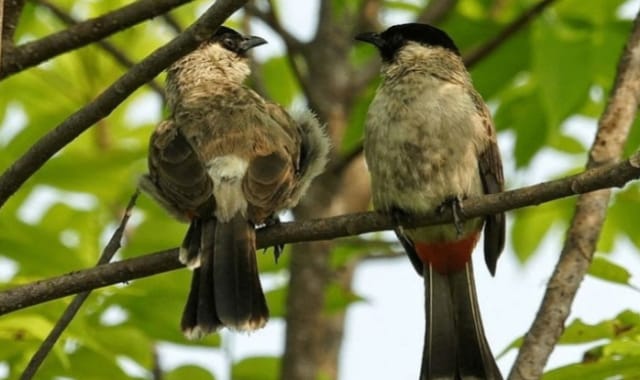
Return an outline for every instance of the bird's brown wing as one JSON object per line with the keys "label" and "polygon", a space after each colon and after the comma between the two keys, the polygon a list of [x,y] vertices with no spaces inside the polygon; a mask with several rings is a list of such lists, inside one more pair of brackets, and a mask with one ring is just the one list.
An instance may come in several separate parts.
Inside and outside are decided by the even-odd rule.
{"label": "bird's brown wing", "polygon": [[[482,117],[483,122],[490,140],[485,149],[480,155],[478,159],[479,169],[485,193],[486,194],[498,193],[504,191],[504,181],[502,163],[496,140],[495,132],[490,114],[485,104],[480,99],[479,107]],[[496,270],[497,261],[503,249],[505,240],[505,213],[499,213],[490,215],[486,217],[484,245],[485,257],[485,261],[492,275],[494,275]]]}
{"label": "bird's brown wing", "polygon": [[157,200],[160,204],[177,217],[184,219],[197,213],[199,208],[211,201],[212,184],[205,167],[198,154],[190,143],[173,121],[167,120],[160,123],[151,136],[148,159],[149,173],[141,178],[140,184],[141,188]]}
{"label": "bird's brown wing", "polygon": [[300,145],[301,136],[298,127],[282,107],[271,103],[264,103],[265,107],[258,112],[255,119],[259,125],[255,125],[253,129],[255,140],[252,154],[243,184],[243,190],[250,206],[250,217],[256,222],[261,223],[278,211],[287,207],[292,192],[296,184],[299,167]]}

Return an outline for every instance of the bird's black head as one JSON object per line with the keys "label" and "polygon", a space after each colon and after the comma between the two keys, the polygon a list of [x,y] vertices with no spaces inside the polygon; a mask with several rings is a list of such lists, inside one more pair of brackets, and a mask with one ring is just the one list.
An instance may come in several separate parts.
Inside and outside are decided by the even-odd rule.
{"label": "bird's black head", "polygon": [[267,41],[260,37],[254,36],[244,36],[229,27],[224,26],[220,26],[212,36],[209,41],[221,44],[223,47],[240,55],[245,55],[247,51],[254,47],[268,43]]}
{"label": "bird's black head", "polygon": [[409,42],[414,42],[429,46],[435,46],[442,47],[453,52],[458,55],[460,55],[458,48],[450,37],[443,31],[437,28],[427,24],[413,23],[394,25],[381,33],[374,33],[370,32],[357,35],[356,40],[370,43],[378,48],[383,60],[388,62],[393,60],[396,53]]}

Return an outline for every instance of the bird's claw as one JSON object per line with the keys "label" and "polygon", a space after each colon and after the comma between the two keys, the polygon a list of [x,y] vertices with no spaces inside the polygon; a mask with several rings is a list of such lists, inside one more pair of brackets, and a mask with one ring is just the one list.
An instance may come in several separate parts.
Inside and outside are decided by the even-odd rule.
{"label": "bird's claw", "polygon": [[410,214],[404,210],[398,207],[393,206],[390,211],[390,215],[393,220],[395,225],[397,225],[400,230],[404,229],[403,228],[403,222],[407,220],[410,216]]}
{"label": "bird's claw", "polygon": [[446,211],[447,208],[450,208],[452,213],[453,219],[453,223],[456,229],[457,235],[460,236],[463,234],[463,229],[462,220],[464,216],[463,203],[462,198],[458,195],[446,199],[437,209],[437,213],[442,213]]}
{"label": "bird's claw", "polygon": [[[277,244],[273,246],[273,251],[275,263],[277,264],[280,256],[281,256],[284,250],[284,244]],[[271,215],[265,222],[264,228],[279,224],[281,223],[280,218],[276,215]],[[266,249],[263,251],[265,252],[268,250]]]}

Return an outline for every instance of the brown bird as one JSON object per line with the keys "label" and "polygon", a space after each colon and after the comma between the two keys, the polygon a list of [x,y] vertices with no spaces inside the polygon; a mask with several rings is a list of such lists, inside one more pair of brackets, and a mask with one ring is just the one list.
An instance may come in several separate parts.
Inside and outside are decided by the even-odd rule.
{"label": "brown bird", "polygon": [[264,99],[243,83],[250,74],[247,51],[267,42],[256,36],[246,37],[227,27],[221,27],[195,50],[172,65],[167,71],[167,95],[171,118],[160,123],[151,137],[149,151],[149,173],[141,178],[140,187],[177,218],[190,224],[180,251],[180,260],[194,271],[190,292],[182,318],[182,330],[188,338],[199,337],[224,326],[238,330],[252,330],[265,326],[269,313],[260,282],[256,258],[255,227],[273,222],[278,211],[296,206],[311,182],[324,168],[328,151],[328,140],[314,115],[308,111],[291,116],[281,107]]}
{"label": "brown bird", "polygon": [[459,221],[461,201],[467,197],[503,191],[503,171],[492,120],[486,105],[474,87],[455,44],[445,32],[429,25],[413,23],[393,26],[381,33],[362,33],[355,38],[377,47],[382,58],[382,81],[369,108],[365,129],[365,157],[371,174],[373,202],[375,209],[398,216],[403,214],[418,215],[443,207],[453,207],[455,224],[406,229],[399,227],[396,231],[415,268],[424,277],[426,317],[425,337],[420,379],[464,380],[481,379],[502,379],[484,334],[474,285],[471,255],[484,224],[484,241],[485,261],[491,273],[495,273],[497,260],[503,248],[505,232],[504,213]]}

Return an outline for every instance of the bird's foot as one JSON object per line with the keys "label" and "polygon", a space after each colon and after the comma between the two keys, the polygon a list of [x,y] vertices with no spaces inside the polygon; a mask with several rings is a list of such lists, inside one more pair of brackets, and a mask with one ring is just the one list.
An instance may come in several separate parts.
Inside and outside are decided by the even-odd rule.
{"label": "bird's foot", "polygon": [[389,213],[392,219],[399,229],[403,230],[403,225],[407,220],[411,218],[411,214],[397,206],[392,206]]}
{"label": "bird's foot", "polygon": [[450,208],[452,213],[453,219],[453,223],[456,229],[457,235],[460,236],[463,234],[463,230],[462,219],[464,218],[463,201],[461,196],[456,195],[448,198],[437,208],[437,212],[441,214]]}
{"label": "bird's foot", "polygon": [[[265,222],[263,228],[270,227],[270,226],[279,225],[281,222],[279,216],[275,215],[271,215]],[[284,250],[284,244],[277,244],[273,246],[274,259],[277,265],[279,258],[282,254]],[[268,250],[266,249],[263,251],[265,252]]]}

